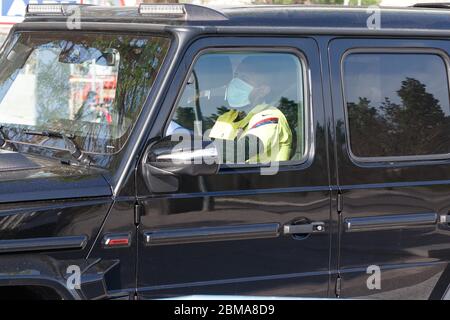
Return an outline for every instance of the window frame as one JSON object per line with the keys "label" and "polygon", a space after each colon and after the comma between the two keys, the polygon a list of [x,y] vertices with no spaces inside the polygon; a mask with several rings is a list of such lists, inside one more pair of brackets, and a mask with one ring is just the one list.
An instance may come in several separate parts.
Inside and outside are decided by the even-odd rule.
{"label": "window frame", "polygon": [[[305,136],[304,143],[304,150],[302,158],[298,160],[292,160],[279,162],[279,167],[298,166],[311,161],[314,155],[314,134],[312,102],[311,72],[309,64],[305,54],[295,47],[283,46],[278,47],[250,46],[221,46],[217,47],[210,47],[202,49],[196,52],[182,82],[181,89],[177,92],[175,101],[171,108],[169,115],[163,127],[162,133],[165,134],[176,111],[179,103],[185,91],[186,86],[192,72],[200,57],[210,53],[245,53],[249,52],[260,53],[279,53],[290,54],[296,57],[300,62],[302,69],[302,73],[301,78],[303,82],[302,91],[303,89],[304,127]],[[220,164],[220,172],[224,169],[257,169],[271,166],[268,164]]]}
{"label": "window frame", "polygon": [[349,120],[346,93],[344,63],[346,58],[352,54],[407,54],[430,55],[438,56],[444,61],[447,80],[447,88],[449,95],[449,102],[450,100],[450,58],[445,50],[437,48],[423,48],[407,47],[403,48],[393,47],[375,47],[371,48],[368,47],[356,48],[347,49],[343,54],[340,60],[340,73],[341,91],[343,102],[345,125],[346,143],[349,155],[351,160],[357,163],[365,164],[382,163],[386,163],[387,162],[393,164],[398,163],[424,161],[445,160],[450,160],[450,153],[445,154],[425,155],[397,156],[371,157],[361,157],[354,154],[351,145],[351,137]]}

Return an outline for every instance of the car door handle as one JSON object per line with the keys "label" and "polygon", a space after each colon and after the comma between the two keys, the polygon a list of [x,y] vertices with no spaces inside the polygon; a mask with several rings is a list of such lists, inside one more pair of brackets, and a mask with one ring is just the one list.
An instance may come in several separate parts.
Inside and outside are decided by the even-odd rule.
{"label": "car door handle", "polygon": [[297,235],[306,234],[321,233],[325,232],[325,223],[323,222],[312,222],[314,223],[302,224],[297,224],[285,225],[283,229],[283,233],[286,235]]}

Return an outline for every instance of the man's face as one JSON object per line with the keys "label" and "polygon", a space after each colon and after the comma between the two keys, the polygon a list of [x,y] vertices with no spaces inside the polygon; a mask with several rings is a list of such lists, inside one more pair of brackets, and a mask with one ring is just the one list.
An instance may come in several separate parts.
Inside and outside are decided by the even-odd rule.
{"label": "man's face", "polygon": [[240,79],[244,81],[254,88],[250,94],[249,99],[252,105],[254,105],[263,102],[264,98],[271,92],[270,86],[267,85],[267,80],[261,73],[251,69],[244,66],[240,66],[235,74],[235,77]]}

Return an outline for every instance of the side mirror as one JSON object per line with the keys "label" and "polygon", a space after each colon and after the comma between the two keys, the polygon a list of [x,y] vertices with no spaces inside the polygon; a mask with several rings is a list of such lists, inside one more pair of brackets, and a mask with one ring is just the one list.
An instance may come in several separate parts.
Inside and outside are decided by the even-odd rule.
{"label": "side mirror", "polygon": [[219,154],[217,149],[213,143],[204,141],[200,138],[196,139],[194,137],[186,135],[176,135],[166,137],[150,146],[147,150],[142,163],[142,171],[148,187],[154,192],[174,192],[178,190],[178,178],[181,176],[203,176],[216,174],[219,170]]}

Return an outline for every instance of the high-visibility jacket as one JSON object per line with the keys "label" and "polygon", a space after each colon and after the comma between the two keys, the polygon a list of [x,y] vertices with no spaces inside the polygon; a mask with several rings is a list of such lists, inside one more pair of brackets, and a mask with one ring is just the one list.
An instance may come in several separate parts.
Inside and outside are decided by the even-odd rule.
{"label": "high-visibility jacket", "polygon": [[247,160],[248,163],[264,163],[290,160],[292,145],[292,133],[285,115],[277,108],[266,104],[262,104],[257,106],[249,112],[247,116],[241,120],[236,121],[239,115],[239,111],[233,109],[219,116],[209,135],[209,138],[227,140],[239,140],[251,135],[257,137],[261,142],[264,147],[263,152]]}

